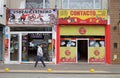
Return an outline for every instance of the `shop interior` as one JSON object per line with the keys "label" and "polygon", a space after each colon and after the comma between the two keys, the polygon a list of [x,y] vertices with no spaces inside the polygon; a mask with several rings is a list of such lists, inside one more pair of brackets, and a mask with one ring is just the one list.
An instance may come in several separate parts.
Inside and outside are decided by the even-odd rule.
{"label": "shop interior", "polygon": [[47,61],[52,61],[51,58],[52,60],[51,56],[52,56],[51,52],[52,48],[52,34],[50,33],[30,33],[22,35],[22,61],[25,61],[23,62],[28,61],[35,61],[35,60],[37,53],[37,49],[39,44],[41,43],[45,44],[43,46],[43,52],[44,60]]}

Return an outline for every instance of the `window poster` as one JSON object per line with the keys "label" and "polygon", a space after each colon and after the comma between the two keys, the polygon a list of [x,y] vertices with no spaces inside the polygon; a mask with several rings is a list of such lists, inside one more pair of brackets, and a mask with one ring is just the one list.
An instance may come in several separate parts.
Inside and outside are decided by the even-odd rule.
{"label": "window poster", "polygon": [[61,45],[60,50],[60,62],[76,62],[76,41],[74,40],[61,40],[61,44],[59,45]]}
{"label": "window poster", "polygon": [[98,63],[104,63],[105,61],[105,49],[104,44],[105,46],[104,42],[105,44],[104,40],[90,40],[89,44],[89,48],[88,59],[89,63],[95,63],[93,62]]}

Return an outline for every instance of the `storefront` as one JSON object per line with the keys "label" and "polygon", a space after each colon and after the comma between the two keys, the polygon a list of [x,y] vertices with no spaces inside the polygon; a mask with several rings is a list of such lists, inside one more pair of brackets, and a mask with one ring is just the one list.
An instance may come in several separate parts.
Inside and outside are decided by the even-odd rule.
{"label": "storefront", "polygon": [[57,53],[57,63],[67,62],[67,63],[71,62],[75,63],[80,62],[97,63],[109,63],[110,59],[110,53],[109,46],[110,48],[109,41],[110,41],[109,34],[110,36],[109,26],[107,24],[107,19],[108,21],[107,15],[107,11],[105,10],[59,10],[58,13],[59,25],[58,23],[57,30],[57,44],[59,44],[59,46],[57,48],[58,52]]}
{"label": "storefront", "polygon": [[5,46],[4,63],[33,63],[37,54],[37,48],[40,43],[44,43],[43,51],[44,53],[44,58],[45,62],[50,62],[55,63],[55,46],[54,48],[55,43],[56,35],[55,37],[56,32],[55,29],[57,13],[57,10],[51,9],[17,9],[11,9],[7,10],[7,26],[5,28]]}

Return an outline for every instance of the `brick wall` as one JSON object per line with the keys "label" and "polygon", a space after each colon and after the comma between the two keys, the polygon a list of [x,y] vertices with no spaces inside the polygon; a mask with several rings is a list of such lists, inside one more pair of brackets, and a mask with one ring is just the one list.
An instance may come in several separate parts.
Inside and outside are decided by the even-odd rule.
{"label": "brick wall", "polygon": [[[120,0],[110,0],[110,24],[111,28],[110,26],[111,32],[111,63],[114,64],[120,64],[120,25],[118,25],[118,21],[120,20]],[[117,48],[116,46],[117,44]]]}

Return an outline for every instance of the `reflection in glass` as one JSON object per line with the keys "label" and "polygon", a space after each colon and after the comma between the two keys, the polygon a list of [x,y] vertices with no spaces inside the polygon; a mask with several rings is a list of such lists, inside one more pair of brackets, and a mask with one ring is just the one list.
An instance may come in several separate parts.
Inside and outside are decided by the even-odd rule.
{"label": "reflection in glass", "polygon": [[13,61],[18,61],[19,57],[18,55],[19,53],[19,38],[18,34],[11,34],[10,41],[10,60]]}

